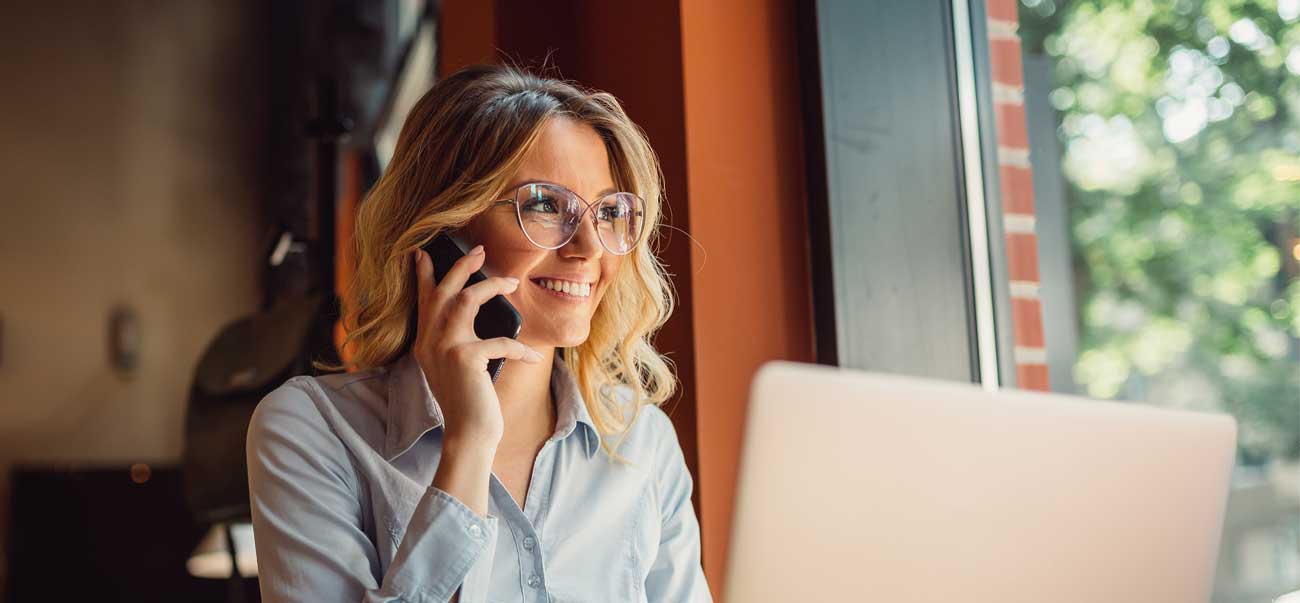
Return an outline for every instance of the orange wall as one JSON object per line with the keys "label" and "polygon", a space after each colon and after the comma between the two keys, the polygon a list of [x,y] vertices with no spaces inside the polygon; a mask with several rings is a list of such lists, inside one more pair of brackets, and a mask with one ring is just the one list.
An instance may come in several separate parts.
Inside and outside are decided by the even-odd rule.
{"label": "orange wall", "polygon": [[721,596],[730,529],[732,504],[750,381],[761,363],[770,359],[813,360],[810,280],[797,56],[793,4],[783,0],[681,0],[682,33],[686,110],[687,166],[692,232],[705,248],[692,249],[696,266],[694,312],[702,502],[706,572],[715,595]]}

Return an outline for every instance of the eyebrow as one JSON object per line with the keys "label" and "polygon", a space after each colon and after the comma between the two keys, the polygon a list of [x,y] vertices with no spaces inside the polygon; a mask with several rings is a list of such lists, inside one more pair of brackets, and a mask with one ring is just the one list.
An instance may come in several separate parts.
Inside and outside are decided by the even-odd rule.
{"label": "eyebrow", "polygon": [[[540,179],[535,179],[533,180],[527,180],[513,185],[510,190],[514,190],[529,184],[547,184],[567,189],[570,188],[558,183]],[[595,198],[598,199],[618,191],[619,190],[613,187],[609,187],[596,194]]]}

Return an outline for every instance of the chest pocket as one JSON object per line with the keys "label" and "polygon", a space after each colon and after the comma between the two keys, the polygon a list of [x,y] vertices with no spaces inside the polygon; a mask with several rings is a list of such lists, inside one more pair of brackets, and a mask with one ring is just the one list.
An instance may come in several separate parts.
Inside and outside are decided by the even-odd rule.
{"label": "chest pocket", "polygon": [[657,552],[660,526],[653,489],[647,483],[647,487],[631,491],[632,495],[619,504],[606,504],[613,501],[603,500],[601,508],[594,508],[585,515],[576,514],[565,517],[563,521],[570,522],[573,528],[565,530],[548,529],[547,541],[554,537],[556,542],[548,542],[547,574],[553,601],[557,603],[608,603],[645,601],[644,582]]}

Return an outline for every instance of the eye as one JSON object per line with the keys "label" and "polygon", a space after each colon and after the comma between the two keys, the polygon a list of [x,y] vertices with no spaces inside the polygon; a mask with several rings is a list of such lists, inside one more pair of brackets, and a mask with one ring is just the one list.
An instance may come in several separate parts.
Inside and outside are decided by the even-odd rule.
{"label": "eye", "polygon": [[598,219],[604,221],[611,221],[621,219],[625,219],[628,215],[628,208],[621,204],[617,204],[606,205],[599,208],[598,213]]}
{"label": "eye", "polygon": [[528,199],[524,204],[522,209],[526,212],[543,213],[558,213],[557,203],[555,199],[551,197],[543,195],[536,195]]}

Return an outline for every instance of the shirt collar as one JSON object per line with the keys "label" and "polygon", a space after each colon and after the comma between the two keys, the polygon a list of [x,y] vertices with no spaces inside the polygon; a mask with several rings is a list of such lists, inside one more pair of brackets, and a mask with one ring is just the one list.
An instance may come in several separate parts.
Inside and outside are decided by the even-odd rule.
{"label": "shirt collar", "polygon": [[[432,394],[422,369],[409,351],[389,366],[387,431],[384,453],[385,458],[391,461],[411,448],[419,438],[429,431],[442,426],[444,420],[442,412]],[[556,427],[550,441],[557,441],[566,438],[581,425],[587,459],[593,457],[600,447],[600,435],[592,420],[576,379],[563,361],[557,357],[553,363],[550,383],[556,404]]]}

